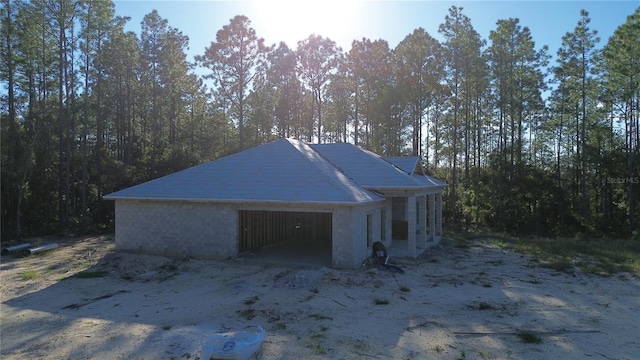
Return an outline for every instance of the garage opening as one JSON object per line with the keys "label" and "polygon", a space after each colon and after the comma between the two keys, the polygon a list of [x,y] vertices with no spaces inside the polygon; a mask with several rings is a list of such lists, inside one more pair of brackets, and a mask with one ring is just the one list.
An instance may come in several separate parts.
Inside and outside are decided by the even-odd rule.
{"label": "garage opening", "polygon": [[241,210],[239,222],[240,229],[239,253],[260,252],[260,257],[280,257],[286,261],[296,260],[302,262],[323,263],[331,263],[332,223],[332,213],[271,211]]}

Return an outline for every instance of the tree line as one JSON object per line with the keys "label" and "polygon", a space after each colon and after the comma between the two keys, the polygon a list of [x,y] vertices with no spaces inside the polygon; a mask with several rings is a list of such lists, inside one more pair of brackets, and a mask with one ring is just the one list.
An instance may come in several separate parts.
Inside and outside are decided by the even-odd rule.
{"label": "tree line", "polygon": [[6,92],[1,93],[2,145],[2,235],[91,230],[113,227],[113,203],[101,199],[105,194],[285,136],[313,142],[349,142],[385,156],[420,155],[429,173],[447,182],[445,223],[454,228],[554,235],[582,234],[638,237],[639,206],[640,8],[628,16],[604,45],[589,24],[589,14],[583,10],[573,31],[564,34],[554,62],[547,46],[537,47],[528,28],[514,18],[499,20],[487,39],[480,37],[461,7],[452,6],[438,30],[442,42],[418,27],[392,49],[385,40],[355,39],[346,52],[328,38],[314,34],[299,42],[294,50],[284,43],[266,45],[246,16],[237,15],[219,30],[209,46],[191,62],[187,59],[188,37],[153,10],[143,18],[139,34],[123,30],[129,18],[116,16],[112,1],[68,0],[2,0],[1,78]]}

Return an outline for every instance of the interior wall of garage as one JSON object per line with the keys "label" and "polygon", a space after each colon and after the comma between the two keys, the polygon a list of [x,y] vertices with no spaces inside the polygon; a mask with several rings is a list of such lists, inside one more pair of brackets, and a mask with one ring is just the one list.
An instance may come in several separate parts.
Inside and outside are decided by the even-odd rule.
{"label": "interior wall of garage", "polygon": [[332,238],[332,213],[311,212],[273,211],[261,210],[239,210],[239,249],[240,253],[283,242],[302,242],[331,244]]}

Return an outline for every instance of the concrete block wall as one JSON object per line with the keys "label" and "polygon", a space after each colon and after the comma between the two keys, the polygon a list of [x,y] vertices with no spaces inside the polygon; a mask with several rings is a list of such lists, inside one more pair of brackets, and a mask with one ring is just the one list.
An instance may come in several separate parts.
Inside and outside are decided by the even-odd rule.
{"label": "concrete block wall", "polygon": [[[371,256],[372,247],[368,245],[367,229],[367,216],[371,214],[371,228],[372,242],[380,241],[382,237],[381,232],[382,228],[381,215],[382,210],[387,208],[388,203],[384,202],[369,206],[347,207],[341,207],[334,210],[333,214],[332,265],[338,268],[356,268],[366,259]],[[386,230],[390,239],[390,219]]]}
{"label": "concrete block wall", "polygon": [[224,258],[237,255],[238,243],[237,211],[228,205],[212,203],[165,201],[129,200],[117,199],[116,204],[116,249],[168,256],[191,256],[197,258]]}
{"label": "concrete block wall", "polygon": [[353,237],[354,235],[352,225],[353,216],[352,207],[340,207],[335,209],[332,215],[332,266],[338,268],[354,268],[353,257]]}
{"label": "concrete block wall", "polygon": [[393,211],[392,198],[387,198],[383,207],[379,210],[385,210],[385,218],[384,220],[386,223],[384,227],[385,231],[385,235],[383,243],[388,249],[392,243],[392,225]]}
{"label": "concrete block wall", "polygon": [[[385,231],[387,239],[391,239],[391,222],[389,218],[389,203],[385,202],[369,206],[363,206],[354,209],[353,222],[352,224],[354,233],[353,240],[353,264],[357,266],[372,256],[372,243],[382,241],[382,210],[386,210],[387,223]],[[367,228],[367,217],[371,215],[371,244],[368,243]],[[389,245],[391,241],[387,241]]]}
{"label": "concrete block wall", "polygon": [[[371,213],[371,209],[363,207],[354,208],[354,212],[352,225],[353,231],[353,240],[352,244],[353,248],[353,260],[354,267],[362,263],[369,255],[367,240],[367,214]],[[374,238],[375,240],[375,226],[373,229]]]}

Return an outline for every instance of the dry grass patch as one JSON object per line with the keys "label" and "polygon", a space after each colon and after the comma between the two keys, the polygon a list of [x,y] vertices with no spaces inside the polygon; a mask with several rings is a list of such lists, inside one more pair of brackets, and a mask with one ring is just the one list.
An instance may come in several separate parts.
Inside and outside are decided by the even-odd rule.
{"label": "dry grass patch", "polygon": [[[569,238],[565,237],[551,238],[533,236],[513,237],[495,234],[454,234],[451,238],[455,247],[467,247],[478,241],[501,248],[511,250],[529,255],[540,262],[543,266],[557,271],[570,273],[576,268],[589,273],[604,275],[609,275],[621,272],[640,274],[640,241],[629,239],[586,238],[582,237]],[[494,265],[502,265],[497,262],[488,262]]]}
{"label": "dry grass patch", "polygon": [[29,270],[31,271],[27,271],[21,274],[21,279],[26,281],[27,280],[32,280],[38,278],[39,276],[38,272],[34,270]]}

